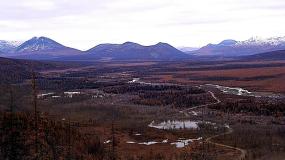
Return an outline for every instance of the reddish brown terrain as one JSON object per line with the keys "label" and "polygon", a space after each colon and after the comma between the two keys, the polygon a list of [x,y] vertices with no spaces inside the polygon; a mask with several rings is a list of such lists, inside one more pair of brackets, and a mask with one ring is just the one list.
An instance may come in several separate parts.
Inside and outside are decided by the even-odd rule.
{"label": "reddish brown terrain", "polygon": [[[63,159],[69,157],[87,159],[118,159],[137,160],[161,159],[218,160],[258,160],[270,158],[276,160],[283,160],[285,146],[284,131],[285,118],[284,99],[282,95],[285,91],[283,83],[285,72],[285,61],[250,62],[240,61],[226,61],[196,62],[188,61],[183,62],[99,62],[82,65],[42,70],[36,74],[36,90],[32,89],[30,76],[17,84],[9,85],[5,84],[1,85],[1,126],[5,128],[1,143],[7,149],[0,152],[2,157],[12,156],[9,144],[23,146],[30,151],[27,156],[33,157],[37,156]],[[205,84],[216,84],[231,87],[240,87],[253,92],[248,95],[245,91],[241,96],[230,88],[227,92],[213,86]],[[12,131],[8,124],[12,121],[28,127],[22,128],[12,124]],[[18,133],[23,133],[17,141],[9,141]],[[34,118],[35,101],[38,112],[38,121]],[[43,147],[39,150],[35,149],[37,143]],[[34,127],[36,120],[38,124],[37,131]],[[38,134],[39,143],[34,142]],[[40,153],[46,153],[46,155],[37,155]],[[55,147],[62,150],[55,151]],[[37,95],[35,99],[33,90]]]}

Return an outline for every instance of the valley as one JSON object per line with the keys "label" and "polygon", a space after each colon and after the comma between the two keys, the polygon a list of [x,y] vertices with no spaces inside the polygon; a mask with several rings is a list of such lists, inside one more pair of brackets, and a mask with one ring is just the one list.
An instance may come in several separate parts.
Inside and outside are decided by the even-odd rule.
{"label": "valley", "polygon": [[[42,137],[41,142],[45,147],[40,150],[50,156],[52,152],[48,146],[53,147],[63,146],[62,150],[57,151],[55,157],[81,157],[85,159],[111,159],[115,157],[119,159],[176,159],[243,160],[253,160],[271,157],[275,160],[282,160],[285,144],[283,134],[285,129],[283,88],[282,81],[285,62],[281,61],[246,62],[242,61],[212,61],[208,62],[180,61],[172,61],[160,62],[156,61],[138,62],[93,62],[69,66],[65,63],[64,67],[52,67],[46,70],[38,70],[36,81],[37,105],[39,112],[39,124],[49,128],[45,121],[51,121],[47,124],[58,124],[64,128],[51,125],[50,131],[39,130],[39,136],[48,136],[47,138]],[[4,112],[12,108],[18,117],[32,116],[33,110],[33,91],[31,85],[31,77],[12,86],[12,92],[9,85],[1,85],[1,119],[4,123],[10,115]],[[26,129],[22,128],[21,133],[34,134],[33,129]],[[34,138],[23,137],[25,145]],[[56,137],[49,137],[50,134],[56,134]],[[35,152],[32,146],[30,152]],[[12,94],[13,100],[9,101]]]}

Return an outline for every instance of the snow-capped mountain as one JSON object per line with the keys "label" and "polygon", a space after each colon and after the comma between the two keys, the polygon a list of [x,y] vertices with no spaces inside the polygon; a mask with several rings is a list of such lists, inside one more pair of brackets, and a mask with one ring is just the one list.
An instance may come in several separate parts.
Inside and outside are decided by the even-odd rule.
{"label": "snow-capped mountain", "polygon": [[229,56],[238,56],[251,55],[260,53],[273,51],[280,50],[284,50],[285,48],[285,37],[281,37],[265,38],[267,39],[257,37],[253,37],[249,39],[244,41],[226,40],[225,40],[218,44],[209,44],[196,51],[191,52],[198,55],[210,55]]}
{"label": "snow-capped mountain", "polygon": [[14,50],[24,42],[20,41],[10,41],[0,40],[0,52],[4,53],[2,54],[6,53],[10,53],[16,51]]}
{"label": "snow-capped mountain", "polygon": [[238,46],[246,45],[253,46],[262,46],[267,45],[274,46],[285,45],[285,37],[274,37],[265,39],[263,38],[257,37],[253,37],[245,41],[241,41],[236,44]]}
{"label": "snow-capped mountain", "polygon": [[25,42],[19,46],[17,47],[16,52],[35,52],[42,51],[55,50],[62,49],[66,48],[66,47],[53,40],[46,37],[33,37],[33,38]]}
{"label": "snow-capped mountain", "polygon": [[27,59],[51,59],[56,58],[60,56],[64,56],[77,55],[81,53],[81,51],[73,48],[67,47],[51,39],[46,37],[34,37],[29,40],[26,41],[20,45],[16,47],[12,53],[10,53],[9,57],[13,57]]}

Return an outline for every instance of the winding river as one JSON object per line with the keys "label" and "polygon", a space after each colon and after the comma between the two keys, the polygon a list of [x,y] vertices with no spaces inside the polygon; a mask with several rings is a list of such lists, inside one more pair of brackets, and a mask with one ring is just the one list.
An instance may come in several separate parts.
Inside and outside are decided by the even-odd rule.
{"label": "winding river", "polygon": [[[198,86],[200,87],[204,87],[202,86],[208,87],[215,88],[226,94],[230,94],[234,95],[243,96],[262,97],[273,98],[277,99],[281,98],[285,98],[285,95],[281,94],[278,94],[270,92],[252,92],[248,90],[242,88],[236,87],[230,87],[213,84],[206,84]],[[137,83],[147,85],[177,85],[179,84],[165,83],[159,83],[145,82],[140,80],[140,78],[132,78],[134,79],[128,82],[129,83]]]}
{"label": "winding river", "polygon": [[229,94],[243,96],[262,97],[275,98],[285,98],[285,96],[281,94],[277,94],[269,92],[252,92],[242,88],[236,87],[229,87],[223,86],[212,84],[207,84],[203,85],[200,86],[203,86],[215,88],[226,94]]}

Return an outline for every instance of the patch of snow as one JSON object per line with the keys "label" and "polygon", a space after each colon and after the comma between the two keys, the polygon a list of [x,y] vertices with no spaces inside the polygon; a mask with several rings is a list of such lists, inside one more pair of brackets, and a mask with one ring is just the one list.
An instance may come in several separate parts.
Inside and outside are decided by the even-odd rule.
{"label": "patch of snow", "polygon": [[[175,142],[169,144],[171,145],[175,145],[177,149],[178,148],[182,148],[186,146],[195,141],[203,140],[202,139],[202,137],[200,137],[196,139],[190,139],[180,138]],[[137,143],[132,141],[128,141],[125,143],[129,144],[132,144],[147,145],[147,146],[157,144],[164,144],[168,143],[168,141],[170,140],[166,139],[161,142],[153,141],[145,142]]]}
{"label": "patch of snow", "polygon": [[146,145],[151,145],[161,143],[159,142],[152,141],[148,142],[139,143],[137,144]]}
{"label": "patch of snow", "polygon": [[37,98],[43,98],[47,96],[50,96],[56,94],[53,92],[49,92],[51,93],[45,93],[39,94],[38,93]]}
{"label": "patch of snow", "polygon": [[72,98],[74,96],[72,95],[77,95],[82,93],[80,92],[64,92],[65,95],[67,95],[67,97]]}
{"label": "patch of snow", "polygon": [[128,82],[129,83],[138,83],[140,79],[141,78],[132,78],[134,79]]}
{"label": "patch of snow", "polygon": [[92,95],[92,98],[103,98],[103,95]]}
{"label": "patch of snow", "polygon": [[198,113],[194,111],[192,111],[191,114],[195,116],[198,116]]}
{"label": "patch of snow", "polygon": [[195,141],[201,140],[203,138],[201,137],[200,137],[196,139],[185,139],[181,138],[176,141],[178,142],[174,142],[170,144],[172,145],[176,145],[176,148],[184,148],[184,147],[189,145],[191,143]]}
{"label": "patch of snow", "polygon": [[107,144],[111,142],[111,140],[108,140],[103,143],[106,144]]}
{"label": "patch of snow", "polygon": [[136,142],[130,141],[125,142],[128,144],[136,144]]}
{"label": "patch of snow", "polygon": [[128,141],[125,143],[132,144],[146,145],[148,146],[151,145],[164,143],[168,143],[168,139],[164,140],[161,142],[154,141],[144,142],[137,143],[132,141]]}
{"label": "patch of snow", "polygon": [[227,124],[223,125],[226,126],[224,127],[230,129],[230,126]]}
{"label": "patch of snow", "polygon": [[168,143],[168,139],[166,139],[161,142],[163,143]]}
{"label": "patch of snow", "polygon": [[80,94],[82,92],[64,92],[64,94]]}

